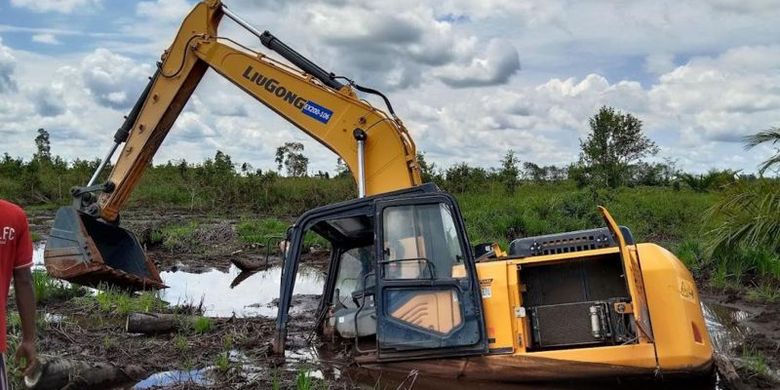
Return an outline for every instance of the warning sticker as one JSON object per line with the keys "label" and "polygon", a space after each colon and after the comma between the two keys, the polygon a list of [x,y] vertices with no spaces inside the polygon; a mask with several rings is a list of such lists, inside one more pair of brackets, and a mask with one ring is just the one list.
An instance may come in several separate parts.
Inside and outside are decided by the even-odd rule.
{"label": "warning sticker", "polygon": [[695,288],[692,282],[680,278],[680,294],[682,298],[695,303]]}
{"label": "warning sticker", "polygon": [[492,291],[491,287],[482,287],[481,290],[481,294],[483,299],[490,298],[492,297]]}

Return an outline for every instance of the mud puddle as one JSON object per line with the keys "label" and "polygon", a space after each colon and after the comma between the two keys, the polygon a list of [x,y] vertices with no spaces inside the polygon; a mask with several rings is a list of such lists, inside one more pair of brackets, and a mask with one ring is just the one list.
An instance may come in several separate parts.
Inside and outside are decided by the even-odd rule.
{"label": "mud puddle", "polygon": [[[231,265],[227,273],[216,269],[199,273],[161,271],[161,278],[169,288],[160,291],[160,298],[173,305],[186,305],[199,306],[202,302],[203,315],[210,317],[248,317],[259,316],[276,318],[276,308],[270,304],[279,296],[282,267],[276,266],[256,272],[250,275],[244,274],[236,267]],[[323,289],[324,275],[316,269],[301,267],[297,275],[294,294],[321,294]],[[245,278],[236,285],[234,282],[238,277]]]}
{"label": "mud puddle", "polygon": [[733,359],[734,349],[740,347],[752,331],[745,323],[751,316],[750,313],[734,308],[712,303],[703,303],[702,307],[706,323],[714,349],[718,352]]}
{"label": "mud puddle", "polygon": [[132,388],[137,390],[148,389],[185,384],[190,384],[203,386],[211,384],[212,381],[206,376],[207,369],[200,369],[187,371],[176,370],[156,373],[135,384]]}

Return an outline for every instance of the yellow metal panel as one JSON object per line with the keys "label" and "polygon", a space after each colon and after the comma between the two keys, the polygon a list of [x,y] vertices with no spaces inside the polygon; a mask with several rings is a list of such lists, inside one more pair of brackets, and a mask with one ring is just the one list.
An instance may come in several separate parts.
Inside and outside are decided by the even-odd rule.
{"label": "yellow metal panel", "polygon": [[100,194],[99,201],[102,217],[109,221],[115,220],[122,205],[126,202],[140,178],[143,171],[149,163],[208,67],[193,56],[188,55],[187,45],[194,32],[216,35],[217,26],[222,15],[221,9],[210,8],[206,3],[200,3],[194,7],[184,20],[174,41],[168,50],[164,54],[159,76],[155,81],[114,167],[108,179],[116,188],[113,192]]}
{"label": "yellow metal panel", "polygon": [[633,313],[639,332],[640,341],[647,342],[653,342],[652,329],[647,306],[643,279],[639,262],[638,256],[632,256],[628,248],[624,237],[618,225],[605,207],[599,206],[598,208],[608,226],[610,231],[615,235],[626,275],[626,279],[632,300]]}
{"label": "yellow metal panel", "polygon": [[[224,44],[214,39],[197,41],[195,55],[205,61],[216,71],[330,149],[343,159],[355,177],[357,173],[357,145],[352,131],[357,128],[365,130],[367,137],[365,147],[366,193],[369,195],[407,188],[420,184],[419,170],[416,165],[416,150],[413,142],[399,122],[366,103],[355,98],[348,88],[338,91],[318,86],[316,82],[267,57],[259,57]],[[333,112],[327,121],[320,121],[306,114],[302,108],[308,101]]]}
{"label": "yellow metal panel", "polygon": [[652,368],[656,367],[655,355],[652,344],[631,344],[633,345],[610,346],[571,349],[550,351],[534,352],[528,352],[527,356],[535,356],[556,359],[582,362],[597,363],[637,367]]}
{"label": "yellow metal panel", "polygon": [[508,290],[510,306],[510,314],[512,321],[513,344],[516,351],[525,351],[530,340],[530,330],[528,326],[528,316],[519,317],[516,311],[524,311],[521,290],[521,280],[518,271],[520,267],[519,265],[507,263],[506,269],[507,273]]}
{"label": "yellow metal panel", "polygon": [[[658,353],[659,365],[664,369],[688,369],[701,366],[711,361],[713,352],[703,315],[698,292],[691,274],[677,258],[667,250],[655,244],[643,243],[636,246],[642,260],[642,269],[645,282],[648,305],[652,319],[654,335]],[[701,337],[701,343],[694,339],[694,327],[696,327]]]}
{"label": "yellow metal panel", "polygon": [[504,261],[478,263],[477,268],[482,298],[485,323],[489,340],[489,349],[494,350],[499,350],[513,349],[514,343],[514,333],[512,324],[513,320],[511,303],[509,297],[507,274],[508,264]]}

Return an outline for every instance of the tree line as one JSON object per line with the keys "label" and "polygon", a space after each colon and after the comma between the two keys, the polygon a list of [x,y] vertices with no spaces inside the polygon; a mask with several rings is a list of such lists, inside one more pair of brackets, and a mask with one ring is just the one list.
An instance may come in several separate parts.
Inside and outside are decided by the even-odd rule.
{"label": "tree line", "polygon": [[[718,190],[738,180],[753,180],[756,176],[743,174],[734,170],[712,170],[703,174],[686,173],[679,169],[674,160],[667,159],[662,162],[646,162],[646,158],[658,154],[659,147],[644,134],[641,121],[632,115],[604,105],[589,120],[590,131],[585,139],[580,140],[580,153],[577,160],[565,166],[542,165],[529,161],[521,161],[513,150],[508,150],[495,168],[482,168],[459,163],[443,169],[426,160],[424,153],[418,152],[418,161],[424,182],[433,182],[449,192],[462,193],[473,191],[498,190],[514,193],[519,185],[556,183],[566,181],[573,182],[579,187],[612,188],[642,186],[667,186],[677,190],[686,188],[699,192]],[[175,175],[193,205],[197,198],[211,198],[215,204],[244,182],[262,186],[279,180],[330,179],[344,182],[345,187],[353,186],[350,174],[345,164],[338,159],[335,176],[323,171],[309,174],[309,160],[301,143],[288,142],[277,148],[275,156],[276,170],[255,169],[248,163],[235,163],[231,157],[221,151],[201,162],[189,162],[184,159],[151,166],[144,175],[142,186],[158,181],[156,177],[163,176],[171,180]],[[24,203],[67,202],[70,186],[84,185],[100,161],[78,159],[67,162],[59,156],[52,156],[49,134],[45,129],[38,129],[35,139],[36,151],[30,160],[10,156],[6,151],[0,160],[0,197],[9,198]],[[777,142],[769,129],[748,140],[750,145]],[[769,159],[759,171],[763,175],[776,161]],[[344,190],[337,193],[348,195],[350,191]],[[104,177],[110,169],[110,165],[103,173]],[[216,194],[207,195],[210,190]]]}

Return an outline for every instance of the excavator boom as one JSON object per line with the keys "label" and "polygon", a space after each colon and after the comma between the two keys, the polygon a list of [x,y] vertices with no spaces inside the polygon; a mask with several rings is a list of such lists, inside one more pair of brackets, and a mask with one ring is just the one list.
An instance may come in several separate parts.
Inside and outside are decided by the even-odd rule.
{"label": "excavator boom", "polygon": [[[94,185],[98,171],[87,187],[74,189],[74,205],[59,210],[44,256],[47,269],[56,277],[92,285],[104,282],[137,288],[158,288],[163,286],[157,271],[145,256],[134,236],[118,226],[119,213],[191,95],[207,70],[211,68],[256,99],[337,154],[351,170],[362,196],[412,187],[421,183],[415,145],[401,121],[393,114],[388,114],[359,98],[353,88],[368,92],[376,92],[356,85],[344,85],[333,76],[295,51],[268,32],[260,33],[217,0],[208,0],[197,4],[184,20],[173,43],[164,53],[159,67],[123,125],[115,135],[112,150],[104,160],[104,165],[120,143],[124,145],[106,183]],[[217,27],[225,14],[258,37],[263,45],[279,54],[295,66],[290,66],[218,35]],[[111,242],[105,240],[106,232],[111,232]]]}

